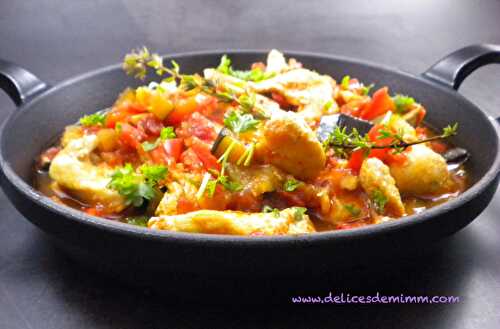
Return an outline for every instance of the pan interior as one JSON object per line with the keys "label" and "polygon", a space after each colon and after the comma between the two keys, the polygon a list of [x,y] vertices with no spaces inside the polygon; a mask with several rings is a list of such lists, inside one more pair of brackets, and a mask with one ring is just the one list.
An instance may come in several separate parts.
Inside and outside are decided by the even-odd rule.
{"label": "pan interior", "polygon": [[[126,76],[119,66],[114,66],[62,83],[21,109],[7,121],[2,132],[1,147],[2,157],[27,184],[31,183],[34,160],[42,150],[54,142],[66,126],[77,121],[81,117],[112,105],[118,94],[127,87],[134,87],[154,79],[151,75],[144,81],[138,81]],[[459,134],[452,139],[453,143],[469,150],[472,155],[467,165],[472,185],[476,183],[488,170],[493,164],[497,155],[498,143],[497,135],[487,116],[471,103],[453,91],[437,87],[421,79],[402,73],[359,62],[331,57],[294,53],[287,53],[303,63],[305,67],[330,75],[339,80],[345,75],[353,76],[368,84],[373,83],[377,86],[388,85],[391,92],[411,95],[427,108],[427,123],[436,128],[440,128],[454,122],[459,122]],[[169,57],[165,60],[174,59],[180,64],[182,72],[189,73],[201,72],[204,68],[217,66],[223,52],[215,52],[200,54],[192,54]],[[233,61],[235,67],[243,69],[249,67],[251,63],[265,60],[265,52],[227,52]]]}

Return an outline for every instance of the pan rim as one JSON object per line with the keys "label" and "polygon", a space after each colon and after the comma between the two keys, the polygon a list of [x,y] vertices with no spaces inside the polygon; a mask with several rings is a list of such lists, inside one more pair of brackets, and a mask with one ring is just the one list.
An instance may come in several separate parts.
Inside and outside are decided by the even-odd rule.
{"label": "pan rim", "polygon": [[[181,243],[192,244],[230,244],[236,246],[253,247],[260,247],[269,244],[275,247],[296,244],[327,243],[333,241],[362,239],[369,236],[373,237],[408,228],[415,226],[442,215],[469,202],[486,190],[497,177],[500,170],[500,144],[497,139],[495,154],[495,159],[490,167],[478,181],[457,198],[427,210],[421,213],[404,217],[404,220],[398,220],[346,230],[329,231],[298,235],[268,236],[239,236],[216,234],[190,233],[154,230],[88,215],[83,212],[58,204],[39,192],[17,175],[4,156],[3,148],[6,131],[11,123],[41,99],[49,97],[53,93],[79,82],[120,68],[120,64],[114,64],[78,75],[65,80],[48,89],[17,109],[5,119],[1,126],[0,141],[0,168],[9,182],[21,194],[35,204],[70,220],[104,230],[111,234],[119,234],[145,240],[175,241]],[[489,121],[492,129],[500,136],[500,128],[495,119],[455,90],[447,88],[436,83],[398,69],[364,60],[314,52],[284,50],[285,55],[334,60],[363,66],[368,68],[391,73],[424,83],[464,102],[476,110],[475,115],[482,115],[485,120]],[[264,55],[269,51],[265,49],[215,49],[167,54],[163,57],[167,59],[195,56],[200,57],[227,54],[231,55],[246,54]]]}

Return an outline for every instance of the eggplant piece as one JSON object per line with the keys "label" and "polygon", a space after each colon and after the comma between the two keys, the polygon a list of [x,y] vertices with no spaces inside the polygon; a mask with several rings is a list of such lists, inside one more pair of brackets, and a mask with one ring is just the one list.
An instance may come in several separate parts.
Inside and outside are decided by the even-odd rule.
{"label": "eggplant piece", "polygon": [[231,131],[226,128],[222,128],[213,144],[210,152],[218,158],[222,156],[227,149],[232,145],[233,145],[228,158],[228,162],[235,163],[246,153],[247,149],[246,147],[242,142],[235,138]]}
{"label": "eggplant piece", "polygon": [[470,156],[469,152],[468,151],[464,149],[459,147],[455,147],[447,151],[442,155],[445,159],[449,167],[455,168],[462,164],[466,162]]}
{"label": "eggplant piece", "polygon": [[344,126],[349,134],[354,128],[362,135],[367,134],[374,125],[371,122],[353,117],[345,114],[339,113],[341,114],[337,114],[322,116],[319,127],[317,131],[317,136],[320,142],[324,142],[335,128],[336,127],[344,128]]}

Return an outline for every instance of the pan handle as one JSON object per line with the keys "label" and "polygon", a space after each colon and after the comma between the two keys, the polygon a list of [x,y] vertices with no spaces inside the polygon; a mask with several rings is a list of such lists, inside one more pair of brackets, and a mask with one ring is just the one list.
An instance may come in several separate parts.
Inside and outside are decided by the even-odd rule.
{"label": "pan handle", "polygon": [[49,85],[39,79],[32,73],[12,63],[0,59],[0,89],[4,90],[7,93],[17,106],[19,106],[27,102],[34,97],[49,88]]}
{"label": "pan handle", "polygon": [[489,64],[500,63],[500,45],[486,44],[479,44],[462,48],[444,57],[422,74],[423,77],[427,79],[450,88],[457,90],[466,77],[478,68]]}

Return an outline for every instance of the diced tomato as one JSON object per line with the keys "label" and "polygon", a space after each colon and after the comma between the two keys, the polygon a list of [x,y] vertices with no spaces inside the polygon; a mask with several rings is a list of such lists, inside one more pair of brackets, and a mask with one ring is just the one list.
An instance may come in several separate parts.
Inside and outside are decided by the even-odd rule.
{"label": "diced tomato", "polygon": [[372,100],[364,105],[361,111],[360,118],[367,120],[371,120],[375,118],[384,114],[389,111],[393,111],[395,107],[394,103],[392,99],[389,95],[387,87],[383,87],[376,91],[373,95]]}
{"label": "diced tomato", "polygon": [[297,206],[302,207],[306,206],[306,203],[303,195],[298,193],[281,191],[279,194],[281,197],[287,201],[288,206]]}
{"label": "diced tomato", "polygon": [[176,138],[172,139],[169,139],[163,142],[163,149],[165,150],[166,154],[177,162],[179,159],[181,155],[183,148],[183,140],[180,138]]}
{"label": "diced tomato", "polygon": [[261,69],[259,70],[265,71],[266,67],[266,66],[267,65],[262,62],[256,62],[252,64],[251,67],[252,70],[257,69]]}
{"label": "diced tomato", "polygon": [[195,112],[181,124],[180,128],[178,128],[177,133],[178,136],[186,139],[194,136],[201,140],[210,144],[214,142],[217,137],[218,132],[219,128],[211,121],[201,114],[197,112]]}
{"label": "diced tomato", "polygon": [[180,161],[185,165],[188,170],[199,170],[203,169],[203,163],[201,160],[193,150],[192,148],[188,148],[187,150],[182,153],[180,157]]}
{"label": "diced tomato", "polygon": [[430,142],[430,145],[431,149],[440,154],[444,153],[448,150],[448,146],[444,143],[437,141],[432,141],[434,142]]}
{"label": "diced tomato", "polygon": [[178,198],[177,205],[177,213],[180,214],[181,214],[193,211],[198,209],[197,205],[190,200],[182,196]]}
{"label": "diced tomato", "polygon": [[122,105],[118,107],[113,108],[106,116],[106,126],[109,128],[114,128],[118,122],[127,122],[129,117],[135,114],[143,113],[147,111],[147,109],[137,104],[127,102]]}
{"label": "diced tomato", "polygon": [[[374,157],[379,159],[387,164],[404,164],[407,159],[406,155],[403,153],[397,153],[394,149],[390,148],[372,148],[368,155],[369,159]],[[393,138],[379,138],[381,129],[388,129],[382,125],[376,125],[369,131],[368,135],[369,139],[377,146],[388,146],[393,142]],[[352,153],[347,166],[355,172],[359,172],[359,170],[365,157],[364,150],[358,150]]]}
{"label": "diced tomato", "polygon": [[162,121],[152,114],[147,114],[145,118],[140,120],[137,124],[137,128],[141,130],[148,135],[156,137],[160,135],[161,131],[164,126]]}
{"label": "diced tomato", "polygon": [[426,111],[424,107],[421,107],[421,109],[417,116],[415,125],[417,126],[422,122],[425,117],[426,113]]}
{"label": "diced tomato", "polygon": [[198,104],[195,96],[186,97],[180,98],[176,101],[174,109],[166,118],[167,124],[176,126],[186,119],[189,115],[196,111],[198,107]]}
{"label": "diced tomato", "polygon": [[173,161],[167,154],[164,148],[162,147],[157,147],[152,150],[148,152],[152,160],[155,164],[161,164],[168,165]]}
{"label": "diced tomato", "polygon": [[348,162],[347,167],[357,173],[358,173],[361,167],[363,161],[365,157],[364,151],[362,150],[357,150],[352,153]]}
{"label": "diced tomato", "polygon": [[208,170],[209,169],[220,170],[220,165],[217,161],[217,158],[212,154],[208,145],[204,143],[198,142],[196,142],[191,145],[191,148],[202,162],[204,167]]}
{"label": "diced tomato", "polygon": [[281,108],[288,108],[290,105],[286,98],[280,94],[275,92],[272,92],[271,94],[271,98],[278,103]]}
{"label": "diced tomato", "polygon": [[85,211],[85,213],[86,213],[93,216],[100,217],[106,214],[103,207],[101,206],[98,206],[94,207],[81,209]]}
{"label": "diced tomato", "polygon": [[146,136],[143,132],[136,128],[131,125],[125,123],[121,125],[121,129],[119,138],[121,142],[125,144],[136,149],[143,148],[141,147],[141,143],[146,137]]}

